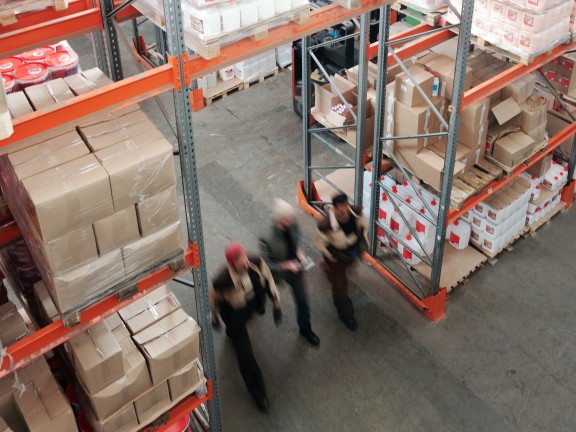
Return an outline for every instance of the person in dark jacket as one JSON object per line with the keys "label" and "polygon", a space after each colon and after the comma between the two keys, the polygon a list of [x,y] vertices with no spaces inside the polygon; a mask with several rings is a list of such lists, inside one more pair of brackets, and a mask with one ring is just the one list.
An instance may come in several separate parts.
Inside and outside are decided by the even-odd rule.
{"label": "person in dark jacket", "polygon": [[273,224],[267,234],[260,239],[260,248],[262,256],[270,268],[277,283],[283,280],[291,287],[297,310],[297,322],[301,333],[312,346],[319,346],[320,340],[312,329],[309,307],[304,278],[304,272],[302,264],[306,259],[301,245],[301,238],[299,228],[296,222],[296,213],[294,208],[284,200],[276,199],[273,205]]}
{"label": "person in dark jacket", "polygon": [[325,263],[325,270],[332,287],[333,300],[339,316],[348,329],[352,331],[357,331],[357,323],[352,302],[348,294],[348,285],[347,270],[355,263],[366,248],[367,242],[367,222],[359,208],[350,206],[346,194],[339,194],[333,197],[332,207],[328,209],[327,213],[323,220],[319,222],[316,243],[317,247],[324,257]]}
{"label": "person in dark jacket", "polygon": [[260,257],[247,255],[243,247],[237,243],[231,243],[225,250],[227,266],[219,271],[212,281],[210,292],[212,319],[213,326],[219,328],[218,312],[226,325],[226,333],[233,343],[240,371],[247,388],[252,395],[259,409],[264,412],[268,412],[269,404],[262,374],[258,364],[255,359],[246,325],[254,310],[260,310],[263,314],[266,295],[272,300],[274,311],[273,315],[276,325],[280,322],[282,317],[279,294],[270,270],[264,260]]}

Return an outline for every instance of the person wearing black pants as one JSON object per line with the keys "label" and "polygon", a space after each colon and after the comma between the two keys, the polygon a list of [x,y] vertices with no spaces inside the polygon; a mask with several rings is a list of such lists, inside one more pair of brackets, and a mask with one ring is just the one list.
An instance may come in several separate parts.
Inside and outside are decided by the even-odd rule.
{"label": "person wearing black pants", "polygon": [[219,328],[218,311],[226,327],[226,333],[233,343],[240,371],[247,388],[252,395],[259,409],[264,412],[268,411],[269,403],[262,373],[254,355],[246,324],[255,310],[263,314],[266,294],[272,300],[274,311],[274,320],[277,325],[282,319],[278,292],[270,270],[262,258],[253,256],[248,257],[242,246],[237,243],[232,243],[226,250],[226,258],[228,266],[220,271],[212,281],[210,292],[212,317],[212,323],[214,327]]}
{"label": "person wearing black pants", "polygon": [[299,228],[296,222],[296,213],[293,207],[283,200],[275,199],[273,207],[273,224],[268,234],[260,238],[260,248],[262,257],[268,265],[276,282],[285,281],[292,288],[292,292],[297,309],[297,322],[302,336],[313,346],[319,346],[321,339],[312,331],[310,313],[304,278],[304,271],[302,267],[305,257],[302,249]]}

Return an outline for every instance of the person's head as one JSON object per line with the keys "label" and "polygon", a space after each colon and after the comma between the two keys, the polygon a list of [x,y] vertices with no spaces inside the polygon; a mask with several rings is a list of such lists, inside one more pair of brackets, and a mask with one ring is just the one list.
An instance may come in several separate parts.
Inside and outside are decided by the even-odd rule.
{"label": "person's head", "polygon": [[274,225],[279,229],[283,231],[288,229],[292,227],[295,223],[296,217],[296,211],[290,204],[283,200],[277,198],[274,200],[272,212],[273,214]]}
{"label": "person's head", "polygon": [[226,247],[225,252],[226,260],[229,266],[238,272],[242,273],[247,271],[249,267],[249,261],[245,250],[243,246],[236,242],[232,242]]}
{"label": "person's head", "polygon": [[345,193],[341,193],[333,196],[332,202],[334,210],[335,217],[339,220],[345,220],[349,217],[350,213],[350,208],[348,202],[348,198]]}

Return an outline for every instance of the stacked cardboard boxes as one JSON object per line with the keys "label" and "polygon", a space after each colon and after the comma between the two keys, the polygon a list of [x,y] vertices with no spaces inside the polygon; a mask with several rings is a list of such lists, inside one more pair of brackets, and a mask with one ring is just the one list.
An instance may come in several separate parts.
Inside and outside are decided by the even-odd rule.
{"label": "stacked cardboard boxes", "polygon": [[2,157],[0,161],[8,203],[14,212],[45,284],[59,312],[66,313],[88,304],[111,289],[173,257],[182,250],[180,223],[176,206],[175,173],[171,145],[137,107],[126,109],[88,121],[74,130]]}
{"label": "stacked cardboard boxes", "polygon": [[526,225],[529,226],[534,224],[545,217],[557,207],[561,200],[561,192],[567,181],[568,168],[552,160],[552,155],[550,155],[521,175],[524,179],[530,182],[532,194],[528,208],[528,212],[526,216]]}
{"label": "stacked cardboard boxes", "polygon": [[552,84],[555,89],[560,92],[571,97],[576,97],[576,79],[574,78],[576,57],[572,52],[556,58],[542,67],[541,70]]}
{"label": "stacked cardboard boxes", "polygon": [[546,142],[547,108],[547,102],[545,98],[533,95],[536,79],[533,75],[529,75],[502,89],[502,101],[493,104],[490,111],[488,135],[486,145],[486,154],[506,168],[514,168],[523,162],[537,150],[543,147]]}
{"label": "stacked cardboard boxes", "polygon": [[494,255],[511,242],[524,227],[528,204],[531,195],[530,182],[520,178],[510,183],[486,200],[476,205],[474,209],[466,213],[462,218],[471,224],[472,231],[470,241],[490,255]]}
{"label": "stacked cardboard boxes", "polygon": [[139,430],[186,396],[197,390],[205,381],[198,367],[200,327],[184,312],[174,294],[164,286],[135,302],[78,337],[71,340],[67,345],[67,351],[75,369],[84,402],[84,411],[95,432],[121,431],[125,432]]}

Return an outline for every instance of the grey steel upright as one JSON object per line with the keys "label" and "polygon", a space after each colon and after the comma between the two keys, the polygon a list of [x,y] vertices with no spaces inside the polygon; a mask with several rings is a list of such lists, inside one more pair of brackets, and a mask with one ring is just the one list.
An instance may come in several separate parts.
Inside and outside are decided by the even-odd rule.
{"label": "grey steel upright", "polygon": [[[174,92],[174,97],[181,169],[187,220],[188,238],[191,243],[197,243],[199,256],[199,267],[193,271],[195,288],[196,302],[199,309],[198,317],[202,330],[202,357],[205,371],[208,378],[212,381],[214,392],[214,397],[209,403],[210,427],[212,432],[219,432],[221,428],[221,421],[218,385],[216,373],[216,361],[213,343],[210,314],[208,282],[200,205],[200,200],[195,149],[193,135],[191,100],[191,87],[185,84],[186,80],[185,71],[180,63],[179,79],[182,87]],[[168,50],[169,54],[181,59],[183,54],[188,52],[185,45],[181,14],[181,8],[179,0],[164,0]]]}

